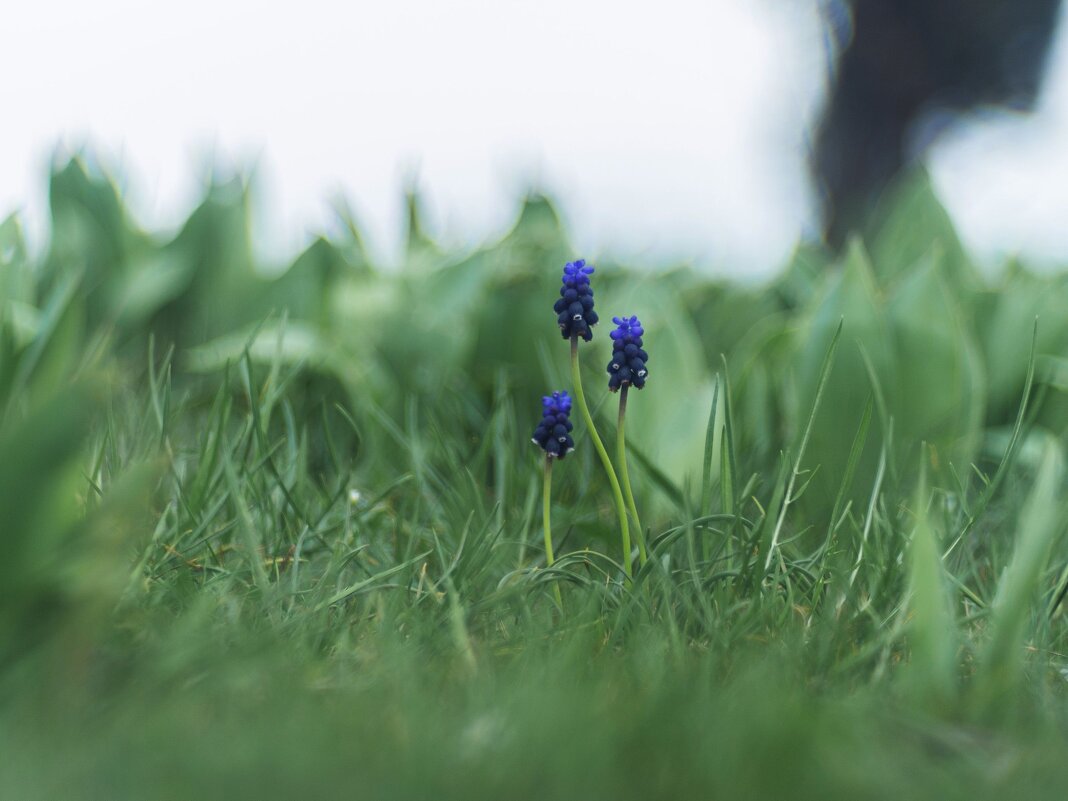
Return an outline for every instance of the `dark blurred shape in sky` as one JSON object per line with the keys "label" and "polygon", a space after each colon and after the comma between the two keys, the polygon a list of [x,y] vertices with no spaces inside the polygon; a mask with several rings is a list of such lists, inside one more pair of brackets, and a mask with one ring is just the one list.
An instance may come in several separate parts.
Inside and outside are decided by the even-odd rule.
{"label": "dark blurred shape in sky", "polygon": [[921,154],[941,127],[955,115],[985,106],[1000,106],[1023,112],[1033,109],[1043,80],[1061,0],[830,0],[827,16],[832,42],[841,50],[825,113],[817,134],[813,166],[819,186],[826,237],[832,245],[840,245],[849,232],[859,227],[883,188],[910,160]]}

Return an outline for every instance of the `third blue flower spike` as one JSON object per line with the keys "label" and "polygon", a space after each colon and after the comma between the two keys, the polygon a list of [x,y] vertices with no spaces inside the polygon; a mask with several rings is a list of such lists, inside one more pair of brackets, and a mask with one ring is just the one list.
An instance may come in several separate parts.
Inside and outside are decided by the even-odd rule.
{"label": "third blue flower spike", "polygon": [[532,441],[544,450],[548,456],[562,459],[575,448],[571,434],[573,425],[569,418],[572,405],[571,399],[566,391],[558,391],[542,398],[543,416],[533,434]]}

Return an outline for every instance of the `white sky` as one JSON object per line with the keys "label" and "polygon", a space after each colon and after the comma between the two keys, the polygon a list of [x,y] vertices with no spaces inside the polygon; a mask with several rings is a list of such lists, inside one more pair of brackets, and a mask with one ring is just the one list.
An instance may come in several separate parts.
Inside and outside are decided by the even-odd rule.
{"label": "white sky", "polygon": [[1068,69],[1068,19],[1064,19],[1056,37],[1042,97],[1035,113],[1019,117],[1008,113],[976,115],[973,125],[961,126],[938,143],[929,160],[932,174],[941,196],[971,250],[988,261],[1016,254],[1043,267],[1068,267]]}
{"label": "white sky", "polygon": [[[241,0],[191,0],[165,5],[139,0],[41,0],[8,4],[0,18],[0,216],[20,208],[38,239],[45,221],[45,175],[57,143],[68,150],[89,143],[121,172],[136,213],[149,226],[173,226],[191,209],[211,162],[256,165],[262,205],[256,238],[274,262],[284,261],[331,218],[329,200],[342,192],[367,227],[370,244],[384,258],[393,258],[400,233],[402,185],[414,171],[426,193],[433,227],[449,241],[474,243],[501,230],[514,215],[517,196],[532,181],[559,197],[581,251],[590,256],[610,251],[635,259],[689,258],[729,273],[768,273],[778,267],[813,216],[803,159],[805,130],[817,111],[823,87],[822,35],[812,11],[815,0],[542,0],[538,3],[505,0],[304,0],[299,4]],[[1040,119],[987,126],[940,147],[932,169],[970,244],[983,255],[1015,250],[1068,261],[1068,230],[1057,211],[1068,207],[1068,119],[1068,55],[1062,54]]]}

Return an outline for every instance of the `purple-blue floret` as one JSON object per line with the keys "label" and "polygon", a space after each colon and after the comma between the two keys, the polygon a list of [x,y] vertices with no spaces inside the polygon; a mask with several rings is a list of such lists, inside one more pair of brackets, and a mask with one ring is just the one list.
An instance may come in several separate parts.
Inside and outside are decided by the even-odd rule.
{"label": "purple-blue floret", "polygon": [[592,326],[598,322],[598,316],[594,309],[594,299],[589,277],[594,271],[593,266],[587,266],[585,260],[580,259],[566,264],[563,269],[562,286],[560,292],[561,297],[556,302],[554,307],[563,338],[579,337],[588,342],[592,339]]}
{"label": "purple-blue floret", "polygon": [[544,450],[549,457],[562,459],[575,448],[571,434],[573,425],[569,418],[572,405],[572,400],[566,391],[559,391],[543,397],[543,416],[533,434],[532,441]]}
{"label": "purple-blue floret", "polygon": [[647,364],[648,354],[642,349],[644,329],[636,316],[629,317],[613,317],[613,321],[617,326],[610,334],[613,344],[613,354],[607,368],[609,375],[609,390],[614,392],[627,385],[640,389],[644,387],[648,374]]}

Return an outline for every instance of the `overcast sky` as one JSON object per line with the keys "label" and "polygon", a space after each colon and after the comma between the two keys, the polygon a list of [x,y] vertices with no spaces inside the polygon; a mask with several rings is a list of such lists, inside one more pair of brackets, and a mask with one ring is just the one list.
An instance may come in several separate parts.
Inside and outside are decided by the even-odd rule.
{"label": "overcast sky", "polygon": [[[211,162],[256,165],[261,199],[256,240],[279,264],[330,219],[330,198],[344,193],[365,223],[372,247],[386,260],[395,256],[400,230],[400,193],[406,177],[415,174],[426,193],[434,229],[451,242],[474,243],[501,230],[513,215],[517,194],[533,181],[559,198],[581,251],[657,260],[687,258],[724,272],[767,274],[781,264],[798,236],[814,224],[803,158],[806,134],[824,92],[825,58],[813,0],[659,0],[656,4],[623,0],[389,0],[385,2],[193,0],[163,6],[141,0],[39,0],[4,8],[0,68],[0,216],[21,209],[35,237],[43,231],[46,169],[58,143],[66,152],[89,143],[119,170],[137,215],[147,226],[173,226],[191,209]],[[1016,250],[1043,260],[1068,260],[1068,55],[1058,46],[1042,113],[1032,119],[991,121],[945,140],[932,159],[932,171],[971,248],[984,258]]]}

